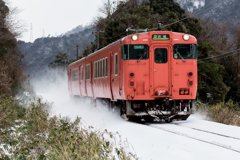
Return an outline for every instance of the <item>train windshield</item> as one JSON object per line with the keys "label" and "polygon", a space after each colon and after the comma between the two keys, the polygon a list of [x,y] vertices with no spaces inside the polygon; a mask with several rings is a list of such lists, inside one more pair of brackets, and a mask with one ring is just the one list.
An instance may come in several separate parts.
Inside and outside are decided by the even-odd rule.
{"label": "train windshield", "polygon": [[174,47],[174,55],[173,55],[175,59],[197,59],[197,45],[195,44],[175,44]]}
{"label": "train windshield", "polygon": [[142,59],[142,60],[150,58],[149,57],[149,46],[147,45],[123,45],[122,48],[122,59],[135,59],[137,60]]}

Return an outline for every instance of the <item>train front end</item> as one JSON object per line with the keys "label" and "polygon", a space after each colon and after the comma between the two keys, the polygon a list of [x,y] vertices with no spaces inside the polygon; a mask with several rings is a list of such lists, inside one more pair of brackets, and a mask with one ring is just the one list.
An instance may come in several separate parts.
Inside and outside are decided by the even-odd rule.
{"label": "train front end", "polygon": [[126,101],[124,103],[122,109],[122,113],[125,113],[128,118],[136,118],[140,119],[153,118],[156,120],[163,120],[167,121],[178,120],[186,120],[193,111],[194,105],[194,101],[196,97],[197,87],[197,41],[195,37],[190,35],[168,31],[155,31],[128,36],[122,40],[122,61],[124,80],[124,89]]}

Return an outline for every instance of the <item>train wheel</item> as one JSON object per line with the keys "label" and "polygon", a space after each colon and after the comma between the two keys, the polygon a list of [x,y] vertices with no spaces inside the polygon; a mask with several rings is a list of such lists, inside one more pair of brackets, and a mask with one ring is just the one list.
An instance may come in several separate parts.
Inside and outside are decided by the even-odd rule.
{"label": "train wheel", "polygon": [[128,121],[129,119],[126,114],[126,103],[123,102],[125,101],[118,102],[121,104],[119,104],[120,110],[120,115],[123,119]]}
{"label": "train wheel", "polygon": [[93,99],[93,107],[97,107],[97,99]]}

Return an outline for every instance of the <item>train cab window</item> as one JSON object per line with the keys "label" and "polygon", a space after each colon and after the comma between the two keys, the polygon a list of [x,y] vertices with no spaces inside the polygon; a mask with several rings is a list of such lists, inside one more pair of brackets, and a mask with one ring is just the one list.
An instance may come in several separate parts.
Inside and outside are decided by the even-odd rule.
{"label": "train cab window", "polygon": [[114,68],[115,72],[115,76],[119,75],[118,74],[118,54],[116,53],[114,57],[115,57],[114,60],[114,64],[115,70]]}
{"label": "train cab window", "polygon": [[175,44],[174,47],[174,53],[173,55],[175,59],[197,59],[197,45],[195,44]]}
{"label": "train cab window", "polygon": [[153,59],[155,59],[155,63],[167,63],[168,59],[167,50],[166,48],[157,48],[156,50],[155,48],[154,54],[155,58]]}
{"label": "train cab window", "polygon": [[144,45],[123,45],[122,48],[122,59],[126,60],[129,59],[148,59],[149,57],[149,47],[150,46],[142,44]]}
{"label": "train cab window", "polygon": [[73,71],[72,69],[72,81],[78,81],[79,79],[79,73],[78,69],[74,69]]}
{"label": "train cab window", "polygon": [[106,65],[105,64],[106,68],[106,78],[108,75],[108,62],[107,64],[108,61],[106,57],[105,61]]}
{"label": "train cab window", "polygon": [[83,74],[84,76],[83,71],[83,66],[81,66],[81,80],[83,80]]}

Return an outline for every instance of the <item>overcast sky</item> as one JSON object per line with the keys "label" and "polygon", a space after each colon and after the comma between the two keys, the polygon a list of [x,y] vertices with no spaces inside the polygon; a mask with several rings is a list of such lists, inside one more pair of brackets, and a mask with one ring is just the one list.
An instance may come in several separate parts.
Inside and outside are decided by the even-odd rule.
{"label": "overcast sky", "polygon": [[49,35],[54,36],[59,35],[68,31],[80,25],[85,25],[92,22],[93,18],[97,16],[98,12],[98,7],[106,0],[4,0],[8,3],[9,2],[12,7],[16,7],[22,11],[18,16],[26,26],[26,30],[27,30],[20,39],[26,41],[30,41],[30,27],[32,22],[33,32],[33,39],[42,37],[44,32],[45,38]]}

